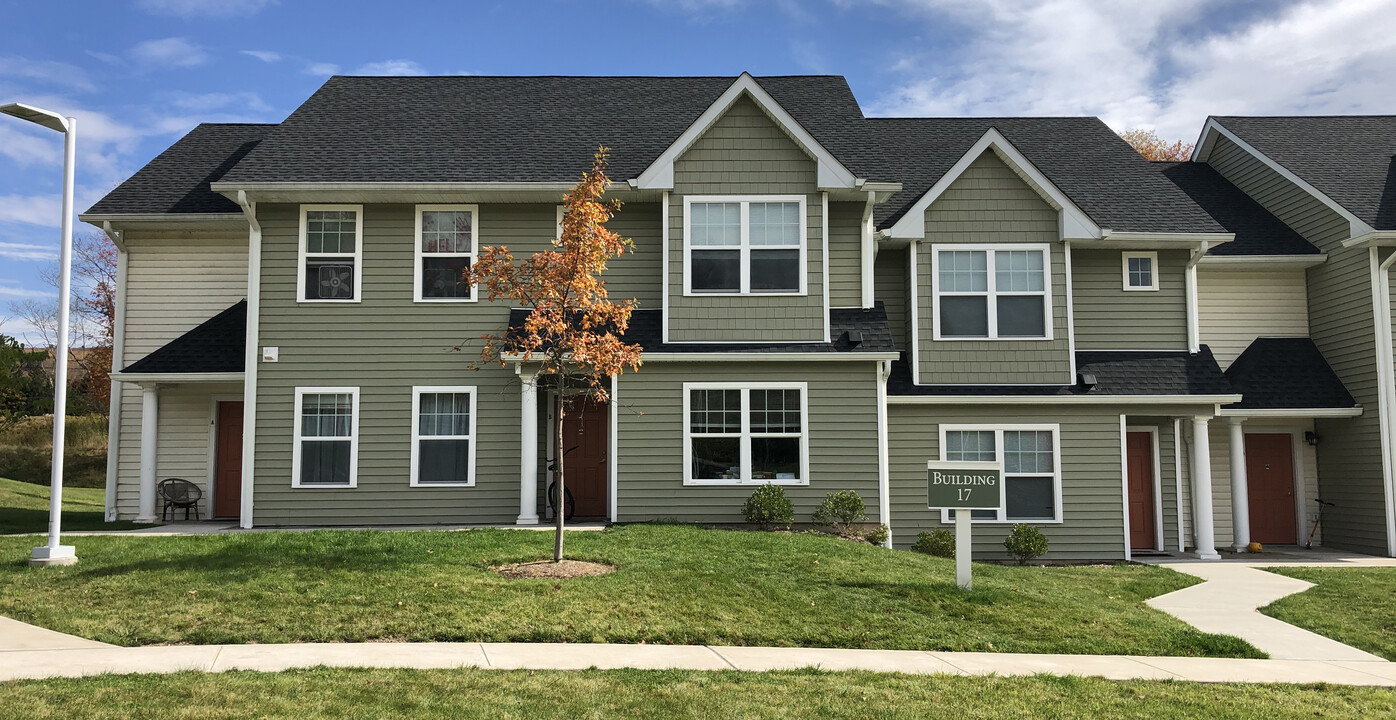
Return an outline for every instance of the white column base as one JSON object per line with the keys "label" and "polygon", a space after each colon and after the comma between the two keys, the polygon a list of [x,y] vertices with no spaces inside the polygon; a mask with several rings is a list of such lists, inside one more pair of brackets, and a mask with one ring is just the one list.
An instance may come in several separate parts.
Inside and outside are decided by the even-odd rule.
{"label": "white column base", "polygon": [[79,560],[76,556],[74,546],[66,545],[44,546],[33,548],[29,565],[37,567],[56,566],[68,566],[76,564]]}
{"label": "white column base", "polygon": [[539,525],[539,517],[535,515],[528,516],[524,515],[520,515],[516,521],[516,525]]}
{"label": "white column base", "polygon": [[139,515],[133,519],[133,523],[144,524],[153,524],[161,522],[163,521],[159,518],[154,516],[141,516]]}
{"label": "white column base", "polygon": [[1198,559],[1207,560],[1220,560],[1221,558],[1220,554],[1215,552],[1208,553],[1202,552],[1195,552],[1194,554]]}

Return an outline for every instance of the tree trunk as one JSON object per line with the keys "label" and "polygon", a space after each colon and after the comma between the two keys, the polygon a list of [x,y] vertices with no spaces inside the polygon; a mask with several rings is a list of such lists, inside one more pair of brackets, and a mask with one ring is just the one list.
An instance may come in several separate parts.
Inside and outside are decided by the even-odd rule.
{"label": "tree trunk", "polygon": [[565,457],[563,435],[563,426],[567,400],[560,387],[555,437],[557,444],[555,451],[556,459],[555,479],[557,492],[554,502],[555,530],[554,562],[561,562],[563,558],[565,505],[565,490],[564,479]]}

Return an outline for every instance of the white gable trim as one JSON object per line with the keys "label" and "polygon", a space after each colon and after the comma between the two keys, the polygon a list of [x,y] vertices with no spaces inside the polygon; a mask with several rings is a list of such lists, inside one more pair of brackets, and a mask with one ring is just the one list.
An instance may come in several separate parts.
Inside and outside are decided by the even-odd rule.
{"label": "white gable trim", "polygon": [[924,212],[977,159],[987,150],[991,148],[1050,204],[1061,213],[1062,239],[1099,239],[1102,235],[1101,229],[996,129],[990,127],[985,133],[886,233],[891,238],[924,239],[925,226]]}
{"label": "white gable trim", "polygon": [[674,162],[685,152],[744,94],[749,95],[758,106],[775,120],[790,137],[817,161],[818,167],[817,185],[821,189],[846,189],[859,187],[862,181],[835,158],[762,88],[750,74],[745,72],[688,127],[631,185],[639,190],[672,190],[674,185]]}
{"label": "white gable trim", "polygon": [[1215,144],[1215,139],[1218,135],[1226,138],[1286,179],[1293,183],[1345,219],[1350,222],[1350,237],[1357,237],[1375,231],[1372,227],[1310,184],[1264,154],[1216,121],[1216,119],[1209,117],[1204,127],[1191,159],[1195,162],[1206,162]]}

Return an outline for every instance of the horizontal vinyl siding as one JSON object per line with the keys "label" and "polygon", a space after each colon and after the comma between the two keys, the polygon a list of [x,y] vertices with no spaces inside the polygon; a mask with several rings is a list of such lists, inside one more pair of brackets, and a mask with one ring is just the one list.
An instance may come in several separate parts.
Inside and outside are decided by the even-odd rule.
{"label": "horizontal vinyl siding", "polygon": [[[662,216],[660,203],[626,203],[615,217],[607,224],[607,228],[634,242],[632,251],[610,261],[601,276],[611,300],[618,301],[637,299],[639,308],[660,309],[662,302]],[[488,241],[487,237],[482,239],[482,244]]]}
{"label": "horizontal vinyl siding", "polygon": [[[1063,524],[1037,524],[1051,544],[1045,560],[1124,559],[1123,498],[1119,414],[1103,413],[1100,409],[891,405],[889,409],[889,451],[891,510],[894,543],[898,548],[909,548],[920,532],[953,525],[941,525],[940,511],[927,509],[926,461],[939,459],[939,423],[992,425],[1060,423]],[[973,530],[975,556],[985,558],[1004,558],[1003,540],[1013,524],[977,523]]]}
{"label": "horizontal vinyl siding", "polygon": [[811,515],[828,492],[853,489],[865,500],[869,522],[877,522],[878,497],[876,363],[719,363],[697,364],[657,363],[646,365],[639,374],[623,376],[620,387],[619,444],[618,520],[625,522],[672,518],[685,522],[742,523],[742,505],[758,486],[687,486],[683,484],[683,382],[718,382],[803,381],[808,383],[810,484],[782,487],[794,504],[795,522],[811,522]]}
{"label": "horizontal vinyl siding", "polygon": [[910,318],[908,284],[909,280],[908,253],[905,248],[884,248],[879,249],[874,267],[875,300],[883,302],[893,338],[897,348],[901,350],[909,349],[910,330],[909,325]]}
{"label": "horizontal vinyl siding", "polygon": [[1123,289],[1122,252],[1113,250],[1094,250],[1072,249],[1072,284],[1076,346],[1078,350],[1186,350],[1188,341],[1185,284],[1186,253],[1182,251],[1159,251],[1157,272],[1159,289],[1155,291],[1127,291]]}
{"label": "horizontal vinyl siding", "polygon": [[1306,270],[1310,336],[1365,412],[1358,418],[1317,420],[1315,430],[1322,439],[1318,449],[1320,495],[1337,506],[1325,509],[1326,542],[1333,547],[1387,554],[1386,509],[1383,481],[1370,269],[1367,249],[1341,247],[1350,234],[1349,222],[1225,138],[1218,139],[1207,163],[1329,256],[1325,263]]}
{"label": "horizontal vinyl siding", "polygon": [[1258,337],[1308,337],[1309,329],[1306,277],[1304,270],[1218,270],[1204,266],[1198,268],[1198,299],[1201,342],[1209,346],[1221,367],[1225,369]]}
{"label": "horizontal vinyl siding", "polygon": [[829,202],[829,239],[830,307],[862,307],[862,216],[866,205],[862,203]]}
{"label": "horizontal vinyl siding", "polygon": [[[674,163],[674,191],[670,198],[669,299],[669,340],[679,342],[720,341],[806,341],[824,339],[827,320],[824,308],[823,196],[817,191],[817,164],[747,97],[741,98]],[[806,294],[802,296],[684,296],[684,197],[688,195],[805,195],[806,210]]]}
{"label": "horizontal vinyl siding", "polygon": [[[991,151],[985,151],[925,212],[925,240],[917,247],[918,361],[919,381],[924,384],[1058,384],[1071,382],[1067,321],[1064,253],[1059,238],[1058,213]],[[954,243],[1050,243],[1051,303],[1050,321],[1053,327],[1053,340],[935,341],[933,287],[936,269],[931,245]]]}

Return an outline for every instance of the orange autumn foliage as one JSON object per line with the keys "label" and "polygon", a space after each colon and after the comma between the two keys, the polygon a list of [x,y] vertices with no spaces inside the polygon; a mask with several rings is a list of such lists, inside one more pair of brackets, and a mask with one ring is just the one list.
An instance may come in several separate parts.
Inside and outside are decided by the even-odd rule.
{"label": "orange autumn foliage", "polygon": [[1152,130],[1136,128],[1119,133],[1121,137],[1145,158],[1151,161],[1185,161],[1189,159],[1194,148],[1193,144],[1184,142],[1180,140],[1170,144],[1161,138]]}

